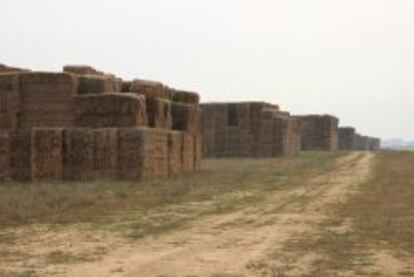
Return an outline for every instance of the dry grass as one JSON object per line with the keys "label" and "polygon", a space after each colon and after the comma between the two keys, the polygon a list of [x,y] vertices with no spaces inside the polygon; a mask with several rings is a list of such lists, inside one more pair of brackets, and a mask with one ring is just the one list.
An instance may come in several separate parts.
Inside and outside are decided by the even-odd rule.
{"label": "dry grass", "polygon": [[401,249],[414,254],[414,152],[390,152],[381,153],[377,161],[374,174],[374,178],[360,188],[360,192],[344,207],[340,211],[341,216],[346,217],[352,217],[356,227],[361,233],[361,237],[365,237],[373,243],[380,241],[387,241],[393,247],[397,249]]}
{"label": "dry grass", "polygon": [[207,160],[199,172],[182,175],[172,179],[155,179],[138,182],[119,182],[67,183],[9,184],[0,184],[0,226],[7,227],[25,224],[40,223],[50,224],[87,223],[117,231],[121,231],[133,237],[141,237],[147,234],[157,234],[178,227],[188,220],[201,215],[223,213],[248,205],[260,202],[268,191],[291,189],[300,184],[302,180],[315,176],[331,168],[335,159],[344,154],[316,153],[306,153],[294,158],[284,159]]}
{"label": "dry grass", "polygon": [[[385,151],[377,154],[373,176],[367,183],[361,185],[358,193],[353,195],[347,203],[336,205],[330,212],[330,218],[322,223],[319,227],[319,235],[290,241],[284,249],[289,255],[302,256],[308,253],[316,253],[321,257],[314,262],[312,272],[303,276],[341,276],[338,272],[347,273],[354,276],[385,276],[375,268],[375,254],[379,251],[390,251],[399,259],[414,258],[414,152],[401,152]],[[349,225],[350,221],[353,227],[343,232],[336,231],[338,227]],[[402,276],[414,276],[414,270],[398,272]]]}

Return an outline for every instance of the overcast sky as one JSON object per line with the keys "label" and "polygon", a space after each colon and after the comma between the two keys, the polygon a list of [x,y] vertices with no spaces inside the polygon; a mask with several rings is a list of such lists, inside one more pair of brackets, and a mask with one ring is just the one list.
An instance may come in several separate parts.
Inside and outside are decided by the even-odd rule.
{"label": "overcast sky", "polygon": [[203,101],[263,100],[278,104],[284,109],[296,114],[313,113],[329,113],[339,116],[342,125],[353,125],[363,133],[387,138],[392,137],[414,139],[414,0],[168,0],[1,0],[0,33],[0,63],[26,67],[36,70],[59,70],[65,64],[88,64],[126,78],[137,77],[158,80],[175,87],[200,92]]}

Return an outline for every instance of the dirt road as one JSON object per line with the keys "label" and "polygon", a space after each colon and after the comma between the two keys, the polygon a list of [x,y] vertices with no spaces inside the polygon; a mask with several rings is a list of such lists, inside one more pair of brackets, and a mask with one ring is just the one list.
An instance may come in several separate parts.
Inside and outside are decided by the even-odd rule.
{"label": "dirt road", "polygon": [[214,216],[193,222],[184,230],[178,230],[156,239],[145,239],[136,244],[119,246],[100,261],[66,268],[66,275],[71,276],[246,276],[284,273],[295,276],[308,271],[311,264],[317,257],[312,251],[296,260],[282,255],[278,257],[278,253],[284,248],[291,238],[299,235],[310,236],[318,224],[328,217],[329,206],[345,200],[350,193],[355,190],[359,183],[369,176],[371,163],[374,155],[370,153],[353,153],[337,161],[336,170],[309,181],[298,189],[292,191],[271,193],[264,202],[247,209],[228,214]]}

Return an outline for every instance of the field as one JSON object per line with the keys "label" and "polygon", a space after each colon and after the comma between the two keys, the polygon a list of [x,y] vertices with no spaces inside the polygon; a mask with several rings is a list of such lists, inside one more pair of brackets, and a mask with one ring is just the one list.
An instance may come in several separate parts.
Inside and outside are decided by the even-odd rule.
{"label": "field", "polygon": [[360,152],[329,153],[311,152],[287,159],[206,160],[199,172],[186,174],[170,179],[153,179],[135,183],[100,181],[86,184],[74,183],[43,183],[27,185],[5,183],[0,185],[0,276],[213,276],[217,277],[254,276],[414,276],[414,170],[414,152],[385,151],[376,153]]}

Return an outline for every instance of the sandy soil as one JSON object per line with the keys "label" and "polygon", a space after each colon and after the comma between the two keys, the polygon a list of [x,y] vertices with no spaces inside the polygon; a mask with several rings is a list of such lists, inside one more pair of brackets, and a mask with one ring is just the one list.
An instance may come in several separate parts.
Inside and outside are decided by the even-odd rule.
{"label": "sandy soil", "polygon": [[[292,238],[311,236],[317,233],[317,225],[330,217],[327,211],[331,205],[346,201],[347,197],[357,189],[359,184],[369,176],[374,153],[352,153],[337,161],[336,169],[305,183],[295,190],[269,193],[266,200],[249,208],[231,213],[205,217],[191,222],[183,229],[170,232],[157,238],[147,238],[133,241],[108,234],[88,231],[70,230],[44,230],[40,227],[33,227],[29,230],[23,228],[18,236],[24,238],[8,250],[26,254],[25,258],[4,264],[0,262],[0,266],[9,271],[25,269],[32,269],[44,276],[214,276],[299,276],[310,271],[313,263],[318,258],[318,254],[312,252],[296,257],[280,254]],[[397,263],[391,255],[384,253],[378,253],[374,269],[392,274],[402,270],[406,264]],[[58,251],[76,253],[78,258],[87,257],[80,263],[53,264],[47,262],[46,256],[51,253],[58,255]],[[350,223],[340,227],[335,231],[340,232],[352,227]]]}

